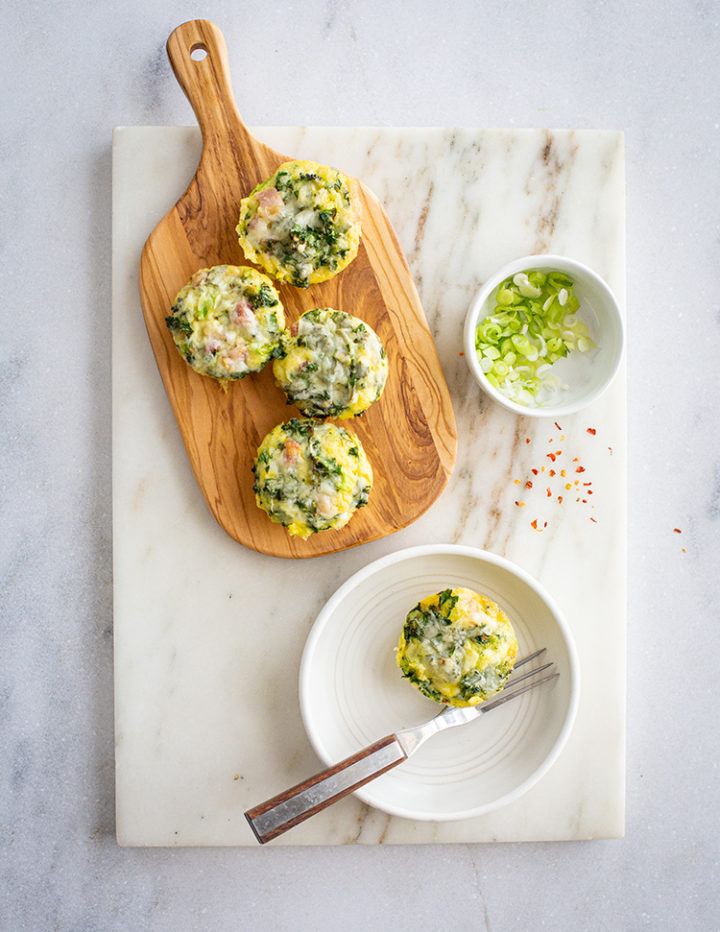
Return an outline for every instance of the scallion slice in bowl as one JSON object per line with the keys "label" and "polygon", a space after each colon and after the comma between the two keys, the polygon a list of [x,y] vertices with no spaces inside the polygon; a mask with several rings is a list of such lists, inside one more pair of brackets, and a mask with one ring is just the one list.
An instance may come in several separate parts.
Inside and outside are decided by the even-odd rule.
{"label": "scallion slice in bowl", "polygon": [[475,346],[480,366],[489,383],[511,401],[524,406],[540,406],[565,386],[552,371],[553,363],[572,352],[585,353],[595,347],[586,326],[578,317],[580,305],[574,291],[575,281],[563,272],[532,269],[517,273],[504,280],[495,293],[493,311],[478,324],[475,335]]}

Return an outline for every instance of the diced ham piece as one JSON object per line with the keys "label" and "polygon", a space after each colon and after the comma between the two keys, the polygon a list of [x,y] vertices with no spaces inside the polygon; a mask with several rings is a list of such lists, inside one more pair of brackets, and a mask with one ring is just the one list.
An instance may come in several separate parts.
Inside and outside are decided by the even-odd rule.
{"label": "diced ham piece", "polygon": [[284,444],[283,457],[284,464],[287,466],[291,466],[295,464],[299,458],[301,450],[300,444],[296,441],[292,439],[287,439]]}
{"label": "diced ham piece", "polygon": [[230,315],[232,322],[237,325],[245,324],[246,325],[252,323],[255,319],[252,307],[246,298],[243,297],[236,305]]}
{"label": "diced ham piece", "polygon": [[299,321],[295,321],[297,322],[293,323],[290,329],[290,333],[293,337],[297,336],[299,325]]}
{"label": "diced ham piece", "polygon": [[225,354],[222,359],[222,363],[227,371],[237,371],[246,360],[248,353],[247,348],[243,345],[237,345]]}
{"label": "diced ham piece", "polygon": [[248,229],[253,235],[254,242],[261,242],[265,243],[277,240],[277,236],[270,232],[268,225],[268,220],[258,215],[252,219],[248,225]]}
{"label": "diced ham piece", "polygon": [[326,494],[322,494],[318,496],[317,503],[317,513],[322,517],[330,518],[334,514],[335,510],[331,498]]}
{"label": "diced ham piece", "polygon": [[283,209],[285,205],[281,194],[276,188],[272,187],[259,191],[256,196],[258,203],[257,216],[267,219],[274,217]]}
{"label": "diced ham piece", "polygon": [[208,339],[205,344],[205,353],[209,355],[216,352],[220,349],[222,344],[219,340],[215,339]]}

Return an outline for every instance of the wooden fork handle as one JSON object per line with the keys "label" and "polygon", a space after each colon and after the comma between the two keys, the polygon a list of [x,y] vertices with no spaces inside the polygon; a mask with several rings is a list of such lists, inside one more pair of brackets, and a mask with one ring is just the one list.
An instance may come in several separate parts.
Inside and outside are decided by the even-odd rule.
{"label": "wooden fork handle", "polygon": [[245,812],[245,816],[258,841],[262,844],[274,838],[406,760],[406,755],[395,735],[389,735],[354,755]]}
{"label": "wooden fork handle", "polygon": [[202,133],[205,148],[211,147],[217,138],[226,140],[239,131],[244,134],[248,132],[239,115],[233,94],[226,42],[220,29],[213,23],[207,20],[191,20],[179,26],[172,32],[167,41],[167,53],[175,75],[194,111]]}

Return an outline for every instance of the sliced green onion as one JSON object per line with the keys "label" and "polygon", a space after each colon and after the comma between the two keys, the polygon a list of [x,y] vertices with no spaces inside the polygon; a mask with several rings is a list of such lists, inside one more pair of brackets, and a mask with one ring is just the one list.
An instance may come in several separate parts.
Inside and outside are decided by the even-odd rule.
{"label": "sliced green onion", "polygon": [[542,404],[542,397],[566,387],[551,371],[553,363],[573,352],[586,353],[595,347],[586,326],[577,316],[580,305],[574,291],[574,280],[559,271],[529,270],[517,273],[503,282],[496,291],[494,311],[480,323],[476,329],[475,346],[482,370],[491,384],[514,402],[525,405]]}

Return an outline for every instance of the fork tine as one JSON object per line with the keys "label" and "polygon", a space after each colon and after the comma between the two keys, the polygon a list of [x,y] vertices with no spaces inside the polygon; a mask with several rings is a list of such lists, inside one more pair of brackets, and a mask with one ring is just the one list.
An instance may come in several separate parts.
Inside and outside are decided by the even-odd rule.
{"label": "fork tine", "polygon": [[546,651],[545,647],[539,649],[518,661],[516,661],[514,665],[514,670],[530,662],[538,657]]}
{"label": "fork tine", "polygon": [[[539,679],[535,679],[516,689],[510,688],[508,692],[504,690],[497,698],[482,704],[477,707],[480,712],[488,712],[534,688],[555,679],[559,678],[560,674],[556,672],[543,677]],[[529,676],[538,671],[533,671]],[[527,677],[522,678],[527,680]]]}
{"label": "fork tine", "polygon": [[510,688],[541,672],[546,670],[553,666],[553,662],[551,661],[533,669],[521,675],[516,675],[512,672],[506,684],[506,688]]}

